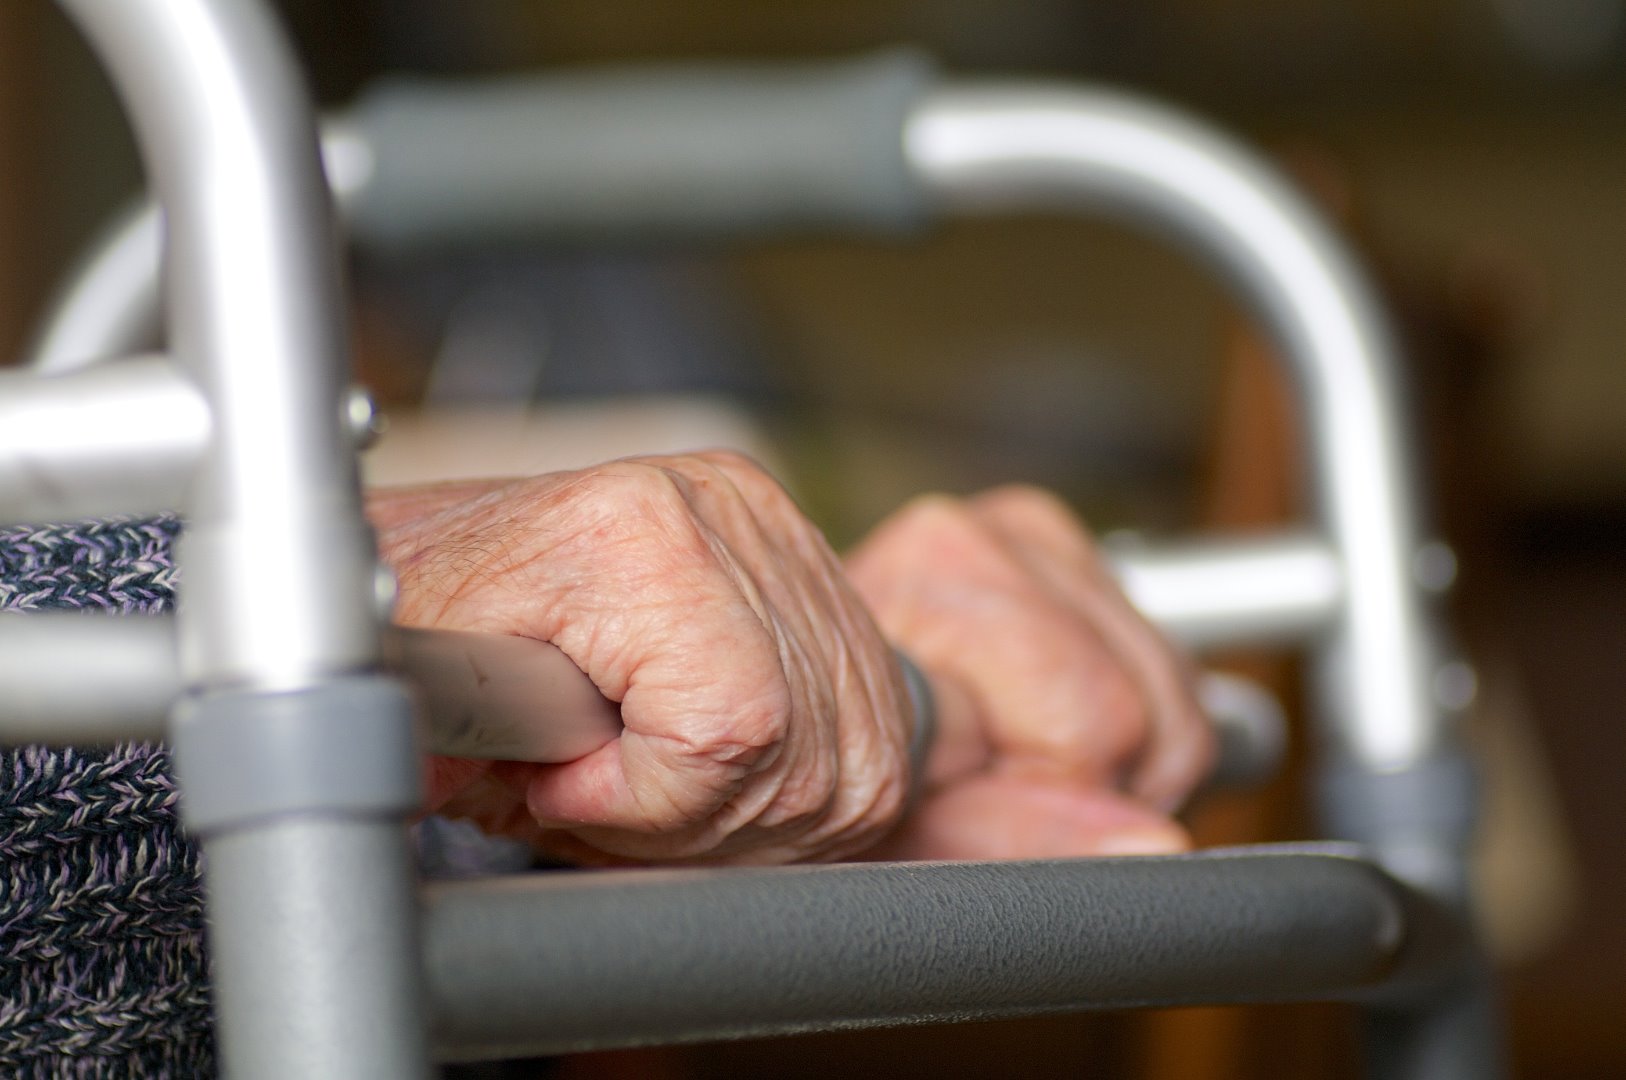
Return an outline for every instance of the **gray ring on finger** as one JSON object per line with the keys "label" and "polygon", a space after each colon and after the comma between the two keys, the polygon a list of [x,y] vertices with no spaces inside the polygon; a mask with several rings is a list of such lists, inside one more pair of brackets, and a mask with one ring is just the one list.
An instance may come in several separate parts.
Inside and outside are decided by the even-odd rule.
{"label": "gray ring on finger", "polygon": [[935,736],[936,721],[934,700],[930,683],[919,667],[902,650],[894,650],[901,669],[913,716],[913,728],[907,749],[911,775],[910,804],[917,800],[924,785],[925,763]]}

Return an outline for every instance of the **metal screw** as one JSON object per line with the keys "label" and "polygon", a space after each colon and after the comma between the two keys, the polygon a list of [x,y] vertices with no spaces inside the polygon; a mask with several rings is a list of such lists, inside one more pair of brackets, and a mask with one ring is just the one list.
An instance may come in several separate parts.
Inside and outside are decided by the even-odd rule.
{"label": "metal screw", "polygon": [[373,446],[386,431],[388,426],[387,419],[377,407],[369,391],[359,386],[350,389],[346,402],[346,417],[357,450],[365,450]]}
{"label": "metal screw", "polygon": [[1454,551],[1444,541],[1434,540],[1425,543],[1418,549],[1413,558],[1413,573],[1418,586],[1435,595],[1442,595],[1451,588],[1458,574],[1458,562]]}
{"label": "metal screw", "polygon": [[1472,704],[1478,694],[1478,681],[1476,672],[1467,661],[1457,660],[1442,665],[1435,673],[1433,681],[1433,691],[1437,704],[1443,709],[1450,712],[1462,712]]}
{"label": "metal screw", "polygon": [[391,619],[399,593],[398,579],[392,568],[381,562],[375,565],[373,583],[375,612],[381,621],[387,622]]}

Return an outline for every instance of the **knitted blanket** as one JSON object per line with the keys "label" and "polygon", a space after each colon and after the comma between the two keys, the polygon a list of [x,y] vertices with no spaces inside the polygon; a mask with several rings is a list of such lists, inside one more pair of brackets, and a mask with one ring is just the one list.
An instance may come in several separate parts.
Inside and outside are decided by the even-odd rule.
{"label": "knitted blanket", "polygon": [[[0,750],[0,1076],[20,1078],[193,1077],[214,1075],[198,850],[179,828],[167,754],[157,745],[123,745],[108,751],[51,750],[35,747]],[[180,526],[173,517],[42,528],[0,529],[0,612],[64,609],[153,614],[169,609],[174,599],[174,570],[169,551]]]}

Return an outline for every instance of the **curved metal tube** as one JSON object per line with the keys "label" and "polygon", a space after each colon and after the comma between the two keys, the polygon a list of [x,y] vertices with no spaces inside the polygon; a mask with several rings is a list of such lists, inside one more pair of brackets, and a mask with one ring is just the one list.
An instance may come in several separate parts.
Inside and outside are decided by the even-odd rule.
{"label": "curved metal tube", "polygon": [[[59,0],[105,65],[132,120],[148,174],[166,217],[169,352],[209,402],[212,434],[188,492],[189,530],[180,553],[187,594],[178,618],[181,664],[193,704],[221,703],[216,714],[294,688],[315,700],[334,675],[375,666],[380,655],[372,541],[361,515],[357,471],[344,414],[348,368],[342,299],[326,182],[317,156],[314,117],[283,35],[263,4],[249,0]],[[224,1072],[236,1077],[427,1077],[410,853],[402,823],[383,811],[349,814],[314,805],[302,812],[222,824],[202,836],[208,868],[208,916]],[[405,755],[391,797],[410,810],[410,755]],[[174,723],[177,745],[189,737],[187,723]]]}
{"label": "curved metal tube", "polygon": [[[217,426],[186,555],[192,606],[183,629],[187,677],[196,684],[292,685],[377,656],[369,594],[371,554],[355,508],[355,478],[340,422],[342,337],[326,227],[325,201],[302,99],[289,91],[291,66],[253,4],[215,0],[62,0],[98,42],[136,116],[160,198],[177,212],[170,225],[174,354],[212,402]],[[1321,631],[1322,710],[1339,759],[1360,775],[1343,834],[1393,840],[1385,781],[1401,780],[1433,799],[1445,735],[1431,690],[1436,655],[1413,570],[1419,542],[1393,379],[1393,347],[1370,291],[1340,246],[1303,202],[1252,156],[1197,122],[1125,95],[1039,86],[987,86],[934,92],[912,113],[900,144],[919,182],[944,210],[1120,210],[1208,256],[1249,299],[1279,340],[1308,415],[1318,510],[1332,549],[1297,586],[1264,605],[1261,625]],[[278,1024],[252,1024],[262,1059],[291,1068],[286,1048],[364,1060],[404,1076],[414,1049],[350,1044],[344,1009],[378,985],[411,985],[411,973],[379,959],[343,971],[308,948],[320,935],[299,939],[299,963],[280,963],[277,935],[256,938],[255,908],[310,915],[340,901],[356,867],[374,884],[402,869],[386,831],[327,836],[325,825],[232,835],[234,920],[216,936],[249,949],[221,968],[240,992],[250,969],[282,981],[238,1000],[305,1004],[297,1026],[315,1038],[287,1039]],[[138,222],[124,226],[65,302],[40,354],[71,364],[128,351],[144,296],[155,295],[156,249]],[[1399,822],[1402,842],[1413,835],[1458,872],[1465,797],[1426,822]],[[363,198],[371,160],[364,137],[338,142]],[[389,1042],[409,1037],[408,1003],[378,1028]],[[1406,1023],[1430,1038],[1448,1022],[1425,1012]],[[329,966],[315,995],[292,968]],[[289,866],[322,888],[281,888]],[[1191,616],[1194,627],[1213,620],[1212,604]],[[381,921],[400,929],[409,917],[394,911]],[[280,907],[258,899],[267,890],[287,901]],[[535,927],[527,910],[514,925]]]}
{"label": "curved metal tube", "polygon": [[[158,334],[163,226],[158,208],[146,200],[125,209],[96,237],[46,306],[46,315],[24,354],[23,365],[39,373],[54,374],[74,370],[156,344]],[[373,174],[373,155],[365,138],[342,121],[330,121],[322,128],[321,147],[323,165],[337,207],[342,213],[366,186]]]}
{"label": "curved metal tube", "polygon": [[1419,543],[1393,381],[1394,347],[1370,290],[1340,245],[1299,197],[1247,153],[1192,119],[1120,94],[1045,87],[994,86],[937,91],[917,111],[906,132],[906,146],[920,176],[949,211],[975,212],[1106,207],[1126,214],[1206,254],[1245,293],[1279,341],[1307,413],[1319,513],[1343,566],[1346,601],[1332,637],[1322,702],[1332,717],[1329,732],[1344,751],[1370,770],[1399,770],[1429,756],[1442,736],[1430,690],[1434,652],[1410,569]]}
{"label": "curved metal tube", "polygon": [[186,557],[191,603],[182,645],[189,677],[199,682],[297,684],[323,672],[369,664],[378,656],[370,541],[361,521],[355,460],[340,416],[348,368],[344,318],[326,184],[316,152],[313,115],[278,29],[258,4],[173,0],[62,0],[108,67],[133,119],[146,168],[167,218],[170,354],[197,382],[210,402],[213,424],[211,451],[194,479]]}
{"label": "curved metal tube", "polygon": [[141,202],[119,214],[96,238],[47,305],[47,315],[26,350],[23,364],[41,374],[58,374],[76,370],[98,361],[157,344],[162,227],[157,209],[149,202]]}
{"label": "curved metal tube", "polygon": [[[425,718],[423,740],[428,751],[451,756],[518,761],[559,762],[575,760],[614,738],[621,729],[619,709],[554,645],[527,638],[496,634],[390,627],[384,633],[390,665],[411,683]],[[168,617],[121,618],[36,614],[0,619],[0,684],[8,691],[0,701],[0,745],[31,742],[66,745],[161,737],[163,717],[184,691],[174,644],[174,621]],[[1277,704],[1262,690],[1234,677],[1205,673],[1198,682],[1198,698],[1216,726],[1221,746],[1214,783],[1249,783],[1273,775],[1282,753],[1286,730]],[[1181,564],[1166,560],[1146,576],[1182,578]],[[91,375],[126,367],[122,363],[92,370]]]}

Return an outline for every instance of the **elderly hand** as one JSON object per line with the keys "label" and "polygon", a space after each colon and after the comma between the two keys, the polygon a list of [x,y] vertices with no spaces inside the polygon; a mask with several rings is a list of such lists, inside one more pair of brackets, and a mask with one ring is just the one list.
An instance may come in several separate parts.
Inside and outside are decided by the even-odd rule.
{"label": "elderly hand", "polygon": [[505,833],[527,835],[546,849],[583,862],[644,861],[780,862],[847,857],[873,845],[897,823],[908,792],[908,708],[897,662],[824,541],[779,485],[748,460],[728,453],[622,461],[523,481],[458,484],[414,491],[376,493],[368,504],[386,557],[400,577],[397,619],[405,624],[528,636],[558,645],[621,709],[624,731],[618,739],[575,762],[552,765],[431,761],[431,806]]}
{"label": "elderly hand", "polygon": [[1136,613],[1111,579],[1084,529],[1056,498],[1031,488],[1009,486],[963,501],[941,496],[918,498],[884,522],[848,559],[848,573],[887,635],[928,674],[938,703],[938,730],[921,803],[898,832],[873,853],[881,857],[993,859],[1169,852],[1188,847],[1186,834],[1167,816],[1203,777],[1213,754],[1213,735],[1194,698],[1188,670],[1159,634]]}
{"label": "elderly hand", "polygon": [[431,806],[582,862],[652,861],[771,862],[849,857],[988,858],[1168,851],[1185,846],[1184,834],[1163,814],[1197,781],[1210,742],[1178,663],[1105,577],[1082,529],[1049,496],[1009,488],[962,503],[939,497],[919,500],[886,522],[851,558],[851,576],[889,634],[929,672],[938,700],[938,729],[921,806],[896,830],[909,785],[907,703],[891,651],[821,538],[778,485],[748,461],[731,454],[629,460],[535,479],[376,493],[368,506],[402,586],[397,618],[406,624],[522,635],[556,643],[623,710],[623,736],[579,761],[558,765],[432,760]]}

